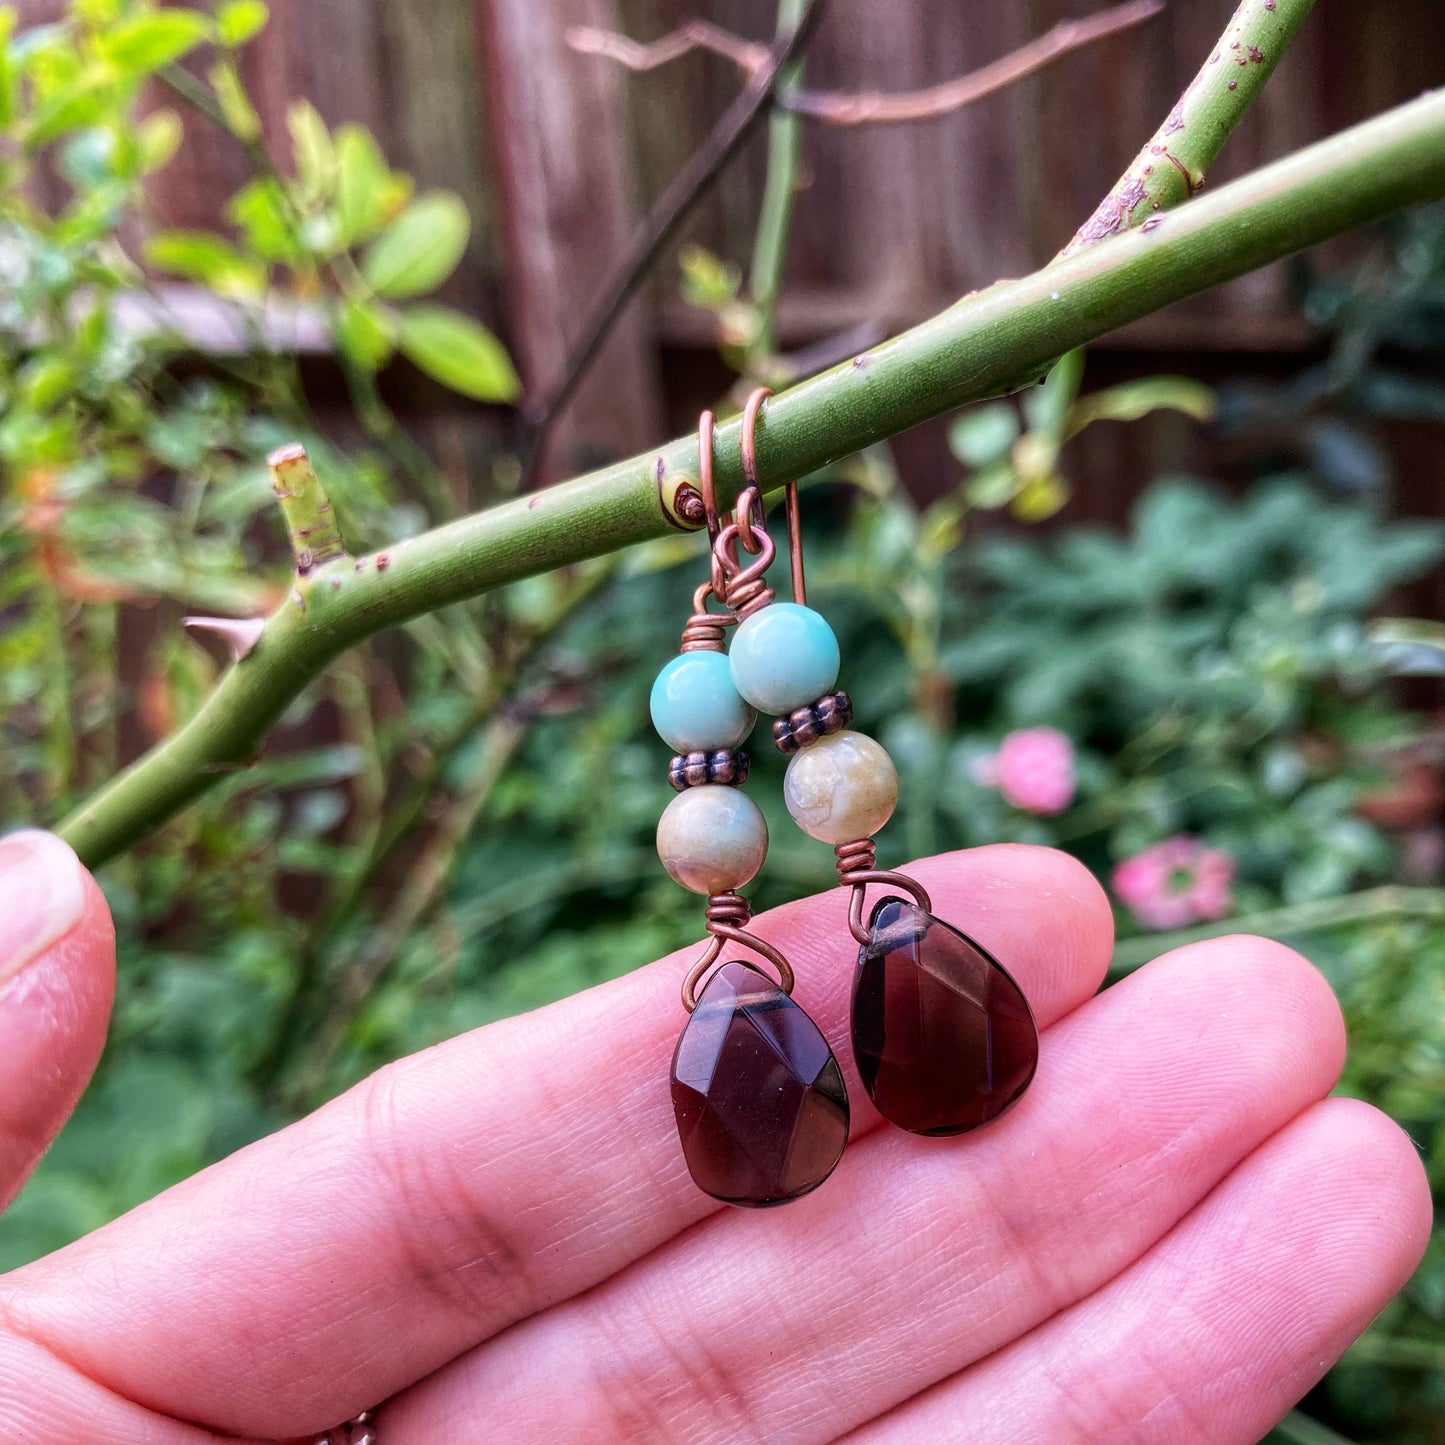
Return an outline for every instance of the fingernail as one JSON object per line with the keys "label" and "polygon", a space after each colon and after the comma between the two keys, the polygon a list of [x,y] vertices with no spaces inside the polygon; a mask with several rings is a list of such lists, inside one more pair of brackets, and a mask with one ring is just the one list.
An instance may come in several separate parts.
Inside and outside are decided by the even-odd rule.
{"label": "fingernail", "polygon": [[72,850],[56,836],[38,831],[24,831],[0,840],[0,986],[7,982],[79,924],[85,907],[82,867]]}

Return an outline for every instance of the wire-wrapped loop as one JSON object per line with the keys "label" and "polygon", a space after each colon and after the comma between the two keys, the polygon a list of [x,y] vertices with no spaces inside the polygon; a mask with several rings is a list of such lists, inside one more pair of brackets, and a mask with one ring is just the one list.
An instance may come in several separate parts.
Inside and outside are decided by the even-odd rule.
{"label": "wire-wrapped loop", "polygon": [[773,601],[774,591],[766,582],[766,572],[775,555],[775,547],[766,531],[757,532],[760,545],[756,560],[744,567],[736,552],[742,536],[735,522],[730,522],[723,527],[714,550],[713,587],[716,592],[720,580],[725,590],[718,594],[740,620]]}
{"label": "wire-wrapped loop", "polygon": [[688,618],[683,630],[680,650],[684,652],[707,650],[721,652],[725,650],[725,630],[736,623],[737,617],[732,611],[714,612],[708,608],[708,599],[717,595],[712,581],[700,585],[693,594],[693,614]]}
{"label": "wire-wrapped loop", "polygon": [[872,838],[866,838],[835,845],[837,875],[841,885],[852,888],[849,910],[849,928],[856,940],[866,947],[871,941],[871,934],[864,920],[865,894],[870,883],[899,889],[909,894],[926,913],[933,911],[930,898],[923,886],[903,873],[876,870],[876,844]]}
{"label": "wire-wrapped loop", "polygon": [[745,930],[752,916],[749,901],[734,891],[709,896],[706,911],[706,929],[711,936],[702,955],[689,971],[682,985],[681,996],[684,1009],[690,1013],[695,1009],[699,988],[721,954],[725,942],[732,942],[750,950],[772,965],[778,976],[778,987],[789,996],[794,988],[794,974],[790,964],[777,948]]}

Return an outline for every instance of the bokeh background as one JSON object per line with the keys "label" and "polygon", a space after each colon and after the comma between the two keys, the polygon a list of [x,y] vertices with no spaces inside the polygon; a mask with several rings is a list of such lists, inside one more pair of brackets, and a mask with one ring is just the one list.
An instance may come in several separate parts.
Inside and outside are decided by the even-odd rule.
{"label": "bokeh background", "polygon": [[[226,659],[181,629],[183,614],[260,615],[284,595],[289,565],[262,458],[278,443],[305,440],[356,551],[689,430],[698,411],[841,359],[984,284],[1042,266],[1085,219],[1211,50],[1232,6],[1181,1],[956,113],[906,126],[803,127],[777,308],[759,307],[749,276],[770,157],[766,126],[717,180],[640,290],[539,451],[519,401],[552,381],[647,210],[740,90],[738,67],[700,52],[641,75],[575,45],[576,26],[650,40],[693,18],[766,44],[778,18],[769,0],[272,0],[157,10],[133,0],[20,0],[0,18],[0,827],[51,823],[191,713]],[[1182,939],[1246,927],[1290,940],[1319,962],[1342,998],[1354,1043],[1344,1087],[1394,1114],[1445,1187],[1445,211],[1422,210],[1126,327],[1021,396],[972,408],[806,480],[813,601],[837,623],[860,721],[899,761],[905,799],[881,843],[890,858],[1011,837],[1067,847],[1097,872],[1118,904],[1117,976]],[[452,608],[347,654],[292,707],[262,757],[102,875],[120,927],[121,988],[111,1046],[79,1114],[0,1228],[0,1266],[53,1248],[330,1096],[385,1060],[631,968],[697,936],[697,908],[658,867],[650,835],[669,794],[645,694],[685,615],[702,553],[679,538]],[[1445,13],[1435,0],[1323,0],[1210,175],[1213,185],[1445,80]],[[1098,6],[1078,0],[833,0],[807,53],[810,89],[911,91],[957,77]],[[1301,1441],[1445,1441],[1445,1245],[1438,1237],[1415,1281],[1278,1435]],[[757,755],[753,793],[776,826],[758,906],[831,884],[830,859],[780,814],[778,760]]]}

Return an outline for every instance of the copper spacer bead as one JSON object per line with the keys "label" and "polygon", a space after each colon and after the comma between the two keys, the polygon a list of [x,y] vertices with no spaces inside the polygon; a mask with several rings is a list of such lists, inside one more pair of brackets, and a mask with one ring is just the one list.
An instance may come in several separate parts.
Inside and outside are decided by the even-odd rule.
{"label": "copper spacer bead", "polygon": [[738,786],[746,782],[749,770],[749,758],[746,752],[735,749],[700,750],[673,756],[669,764],[668,781],[675,791],[682,792],[689,788],[711,784]]}
{"label": "copper spacer bead", "polygon": [[825,695],[812,703],[796,709],[789,715],[775,720],[772,727],[775,746],[785,754],[792,754],[825,736],[845,730],[851,725],[853,718],[853,706],[847,693],[841,690]]}

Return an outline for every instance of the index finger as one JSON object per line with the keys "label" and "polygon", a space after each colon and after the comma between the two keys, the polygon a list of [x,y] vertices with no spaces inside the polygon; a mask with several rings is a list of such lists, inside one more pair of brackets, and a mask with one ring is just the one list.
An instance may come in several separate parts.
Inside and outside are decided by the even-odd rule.
{"label": "index finger", "polygon": [[[522,1317],[592,1287],[718,1208],[686,1176],[666,1087],[668,1060],[683,1019],[676,993],[691,950],[556,1005],[474,1032],[383,1070],[306,1121],[253,1146],[12,1280],[5,1313],[18,1326],[114,1389],[159,1410],[240,1434],[288,1437],[319,1430],[382,1399]],[[1082,1003],[1097,987],[1110,957],[1113,919],[1099,886],[1080,864],[1050,850],[1002,845],[930,860],[915,869],[941,913],[1006,962],[1045,1025]],[[855,1135],[875,1125],[844,1045],[854,943],[847,929],[845,894],[835,891],[762,915],[756,930],[789,954],[799,972],[797,995],[838,1052],[857,1111]],[[77,1287],[103,1269],[105,1291]]]}

